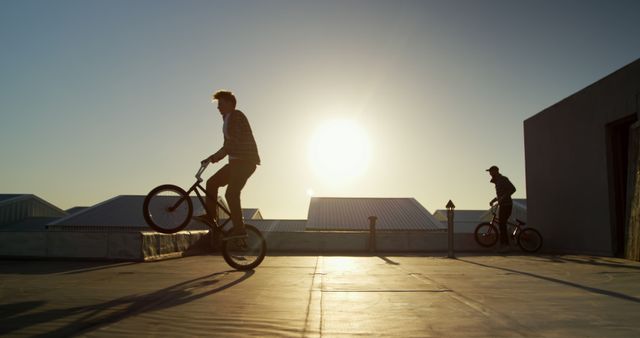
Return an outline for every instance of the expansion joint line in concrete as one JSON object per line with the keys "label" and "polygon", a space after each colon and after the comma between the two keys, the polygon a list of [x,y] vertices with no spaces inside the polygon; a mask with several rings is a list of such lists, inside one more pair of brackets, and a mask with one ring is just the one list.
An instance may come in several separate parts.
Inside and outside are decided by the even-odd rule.
{"label": "expansion joint line in concrete", "polygon": [[324,260],[322,256],[317,257],[317,258],[315,267],[309,292],[309,296],[306,316],[305,321],[305,325],[302,337],[322,337],[323,317],[323,305],[322,301],[323,295],[322,296],[324,274],[322,271],[324,266],[323,263]]}

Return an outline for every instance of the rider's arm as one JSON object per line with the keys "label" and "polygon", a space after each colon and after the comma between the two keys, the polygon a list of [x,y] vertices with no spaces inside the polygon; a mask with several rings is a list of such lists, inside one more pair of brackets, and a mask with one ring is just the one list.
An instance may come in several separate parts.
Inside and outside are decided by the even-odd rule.
{"label": "rider's arm", "polygon": [[223,146],[215,153],[210,156],[205,160],[207,160],[213,163],[215,163],[222,160],[227,154],[225,147]]}

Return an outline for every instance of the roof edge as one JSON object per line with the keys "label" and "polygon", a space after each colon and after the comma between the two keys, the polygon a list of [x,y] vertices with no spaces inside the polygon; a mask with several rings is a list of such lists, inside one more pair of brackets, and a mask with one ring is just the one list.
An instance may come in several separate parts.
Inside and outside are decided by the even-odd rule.
{"label": "roof edge", "polygon": [[523,120],[523,124],[539,115],[544,113],[549,110],[573,98],[582,92],[610,78],[615,76],[619,73],[625,70],[626,68],[631,67],[637,63],[640,63],[640,57],[602,77],[586,86],[574,92],[562,99],[550,105],[531,116]]}
{"label": "roof edge", "polygon": [[120,198],[124,197],[129,195],[118,195],[111,198],[84,209],[76,213],[67,216],[50,223],[47,224],[47,226],[54,225],[60,225],[62,221],[63,222],[68,220],[86,213],[93,209]]}

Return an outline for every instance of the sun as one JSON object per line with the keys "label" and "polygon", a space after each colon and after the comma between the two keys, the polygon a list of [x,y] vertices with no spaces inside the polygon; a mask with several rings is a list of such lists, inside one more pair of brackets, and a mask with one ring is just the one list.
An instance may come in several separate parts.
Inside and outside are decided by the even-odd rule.
{"label": "sun", "polygon": [[367,170],[371,154],[371,148],[369,140],[366,133],[355,121],[343,119],[327,121],[319,126],[311,137],[308,155],[309,163],[315,174],[332,183],[343,183],[361,176]]}

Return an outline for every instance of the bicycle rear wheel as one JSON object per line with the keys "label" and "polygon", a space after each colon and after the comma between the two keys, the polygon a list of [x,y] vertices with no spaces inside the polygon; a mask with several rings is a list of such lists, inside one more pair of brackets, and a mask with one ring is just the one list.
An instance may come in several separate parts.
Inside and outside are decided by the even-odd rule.
{"label": "bicycle rear wheel", "polygon": [[191,219],[193,208],[191,199],[183,189],[174,185],[161,185],[149,192],[144,201],[143,208],[143,214],[146,222],[152,229],[158,232],[168,234],[178,232],[187,226]]}
{"label": "bicycle rear wheel", "polygon": [[498,232],[497,227],[490,223],[486,222],[478,225],[474,232],[474,236],[475,240],[480,246],[485,247],[492,247],[497,243],[498,239]]}
{"label": "bicycle rear wheel", "polygon": [[542,247],[543,241],[541,234],[535,229],[531,228],[524,228],[520,233],[518,237],[518,244],[523,251],[531,253],[537,252]]}
{"label": "bicycle rear wheel", "polygon": [[266,254],[267,247],[266,242],[260,231],[253,226],[245,223],[245,228],[249,237],[242,239],[235,239],[223,241],[222,246],[222,253],[225,260],[230,266],[238,270],[250,270],[258,266],[263,260]]}

